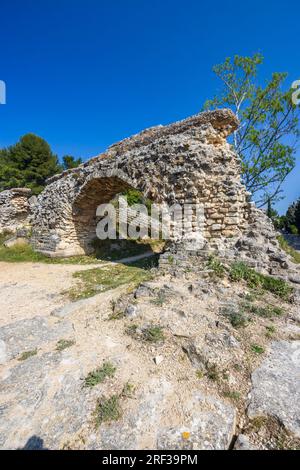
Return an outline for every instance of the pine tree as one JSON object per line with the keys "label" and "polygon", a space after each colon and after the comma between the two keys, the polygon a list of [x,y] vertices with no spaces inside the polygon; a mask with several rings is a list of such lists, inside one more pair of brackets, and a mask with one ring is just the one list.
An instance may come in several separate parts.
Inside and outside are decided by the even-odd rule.
{"label": "pine tree", "polygon": [[63,165],[64,169],[70,169],[78,167],[82,162],[82,160],[80,157],[77,159],[76,160],[73,156],[67,155],[66,154],[63,158]]}
{"label": "pine tree", "polygon": [[0,151],[0,191],[16,187],[26,187],[31,189],[34,195],[41,192],[45,185],[46,179],[53,175],[62,171],[62,168],[58,161],[57,155],[53,154],[49,145],[44,139],[33,134],[26,134],[14,145]]}

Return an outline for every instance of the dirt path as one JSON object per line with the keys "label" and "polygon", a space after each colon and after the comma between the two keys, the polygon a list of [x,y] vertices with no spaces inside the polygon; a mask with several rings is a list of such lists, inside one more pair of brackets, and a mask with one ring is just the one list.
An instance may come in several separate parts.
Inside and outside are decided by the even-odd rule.
{"label": "dirt path", "polygon": [[[258,343],[267,351],[268,345],[264,330],[270,324],[268,319],[254,318],[245,331],[234,329],[219,311],[226,301],[231,307],[238,303],[245,292],[245,286],[231,286],[228,282],[212,283],[189,274],[182,278],[159,277],[140,288],[134,297],[130,297],[131,315],[111,320],[112,306],[127,289],[126,285],[75,303],[65,316],[50,315],[58,308],[71,303],[61,292],[73,285],[73,272],[97,267],[97,265],[62,265],[34,263],[0,263],[0,448],[55,449],[69,448],[74,449],[226,449],[230,446],[240,415],[245,408],[241,397],[247,398],[251,385],[250,376],[246,374],[248,363],[257,368],[263,358],[251,353],[250,344]],[[99,401],[115,397],[119,400],[120,414],[118,420],[95,426],[95,412],[99,412]],[[141,328],[159,324],[166,336],[163,342],[154,343],[139,339],[128,332],[136,324]],[[85,379],[90,372],[102,366],[106,360],[116,367],[115,375],[91,388],[84,387]],[[274,338],[282,340],[283,330],[288,328],[284,337],[297,336],[300,330],[294,323],[286,325],[286,319],[277,318],[275,322]],[[203,362],[217,363],[218,373],[228,372],[228,378],[208,379],[203,371]],[[241,393],[240,401],[234,402],[223,394],[224,390]],[[300,358],[300,342],[295,341],[291,354]],[[61,351],[57,347],[60,340],[69,341],[69,346]],[[295,407],[292,411],[291,422],[294,427],[298,403],[295,399]],[[129,383],[134,389],[133,395],[124,391]],[[263,394],[259,388],[256,392],[258,405]],[[291,369],[286,367],[286,375],[290,377]],[[113,263],[106,263],[98,266],[108,266]],[[23,353],[30,354],[25,360]]]}
{"label": "dirt path", "polygon": [[64,305],[68,300],[62,295],[62,291],[69,288],[74,282],[72,275],[76,271],[89,268],[89,266],[67,265],[56,265],[37,263],[8,263],[0,262],[0,326],[19,320],[33,317],[37,315],[48,316],[54,308]]}
{"label": "dirt path", "polygon": [[33,317],[37,315],[42,315],[46,316],[56,309],[70,302],[62,292],[68,289],[74,284],[74,280],[72,276],[74,272],[95,268],[100,268],[105,267],[119,263],[128,263],[153,256],[153,252],[148,252],[140,255],[133,256],[110,262],[95,264],[76,265],[62,264],[28,263],[10,263],[0,262],[0,326],[19,320]]}

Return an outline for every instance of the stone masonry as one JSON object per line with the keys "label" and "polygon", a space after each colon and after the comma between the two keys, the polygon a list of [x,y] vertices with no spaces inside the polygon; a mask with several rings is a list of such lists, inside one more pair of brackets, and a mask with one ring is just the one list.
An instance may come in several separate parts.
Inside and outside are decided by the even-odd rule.
{"label": "stone masonry", "polygon": [[[99,204],[108,202],[117,194],[129,188],[139,189],[144,196],[156,203],[171,205],[177,203],[202,204],[204,208],[204,221],[203,234],[206,241],[236,236],[246,227],[249,214],[248,195],[240,179],[240,162],[226,139],[239,125],[235,116],[230,110],[224,109],[203,113],[170,125],[151,128],[111,146],[107,151],[72,170],[68,170],[50,179],[45,189],[39,196],[32,215],[33,243],[35,249],[52,256],[68,256],[90,252],[90,242],[96,237],[96,209]],[[185,238],[195,236],[199,228],[194,220],[185,230]]]}
{"label": "stone masonry", "polygon": [[29,224],[29,219],[31,200],[31,190],[24,188],[15,188],[17,189],[6,190],[0,193],[0,233],[7,231],[8,232],[15,232],[19,229]]}

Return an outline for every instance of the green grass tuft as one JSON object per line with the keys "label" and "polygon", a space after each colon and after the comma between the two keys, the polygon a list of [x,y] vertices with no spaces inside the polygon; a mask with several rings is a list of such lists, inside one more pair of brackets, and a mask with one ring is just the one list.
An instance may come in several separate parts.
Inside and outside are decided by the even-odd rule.
{"label": "green grass tuft", "polygon": [[31,357],[36,355],[37,353],[37,349],[34,350],[26,351],[22,353],[18,359],[19,361],[23,361],[26,360]]}
{"label": "green grass tuft", "polygon": [[264,306],[260,306],[250,305],[252,306],[247,306],[247,309],[252,313],[261,317],[266,318],[281,317],[284,313],[284,309],[280,307],[271,305]]}
{"label": "green grass tuft", "polygon": [[156,343],[164,341],[165,338],[164,335],[162,327],[158,326],[151,326],[144,329],[143,330],[143,337],[145,340],[146,341]]}
{"label": "green grass tuft", "polygon": [[101,368],[99,368],[89,373],[85,379],[85,386],[88,387],[92,387],[98,384],[103,382],[107,377],[111,377],[115,375],[116,368],[112,363],[108,362],[104,362]]}
{"label": "green grass tuft", "polygon": [[66,292],[70,299],[74,301],[93,296],[101,292],[103,292],[128,284],[135,286],[146,280],[151,279],[151,274],[149,270],[133,266],[129,266],[120,264],[117,264],[112,266],[100,268],[95,268],[77,272],[73,274],[73,277],[79,281],[77,285]]}
{"label": "green grass tuft", "polygon": [[234,401],[239,401],[241,397],[241,395],[240,393],[235,391],[225,390],[223,394],[223,396],[230,399]]}
{"label": "green grass tuft", "polygon": [[120,396],[115,394],[108,398],[102,397],[98,402],[96,409],[96,422],[97,426],[104,422],[118,421],[122,416],[122,412],[120,404]]}
{"label": "green grass tuft", "polygon": [[255,343],[251,345],[251,348],[252,352],[256,353],[257,354],[261,354],[265,352],[263,351],[265,351],[263,347]]}
{"label": "green grass tuft", "polygon": [[210,380],[217,382],[220,380],[220,372],[216,364],[206,364],[206,369],[205,376]]}
{"label": "green grass tuft", "polygon": [[63,351],[63,350],[72,346],[76,343],[75,342],[74,340],[68,340],[62,339],[57,342],[56,349],[58,351]]}
{"label": "green grass tuft", "polygon": [[223,278],[225,274],[226,271],[224,265],[216,258],[212,256],[208,259],[207,266],[211,271],[211,274],[214,276],[221,278]]}
{"label": "green grass tuft", "polygon": [[132,324],[127,327],[125,331],[128,335],[133,337],[133,338],[152,343],[157,343],[162,342],[166,339],[165,338],[162,327],[154,325],[152,325],[139,329],[138,325],[134,324]]}
{"label": "green grass tuft", "polygon": [[293,288],[289,284],[283,280],[259,273],[253,269],[249,267],[243,262],[236,262],[232,264],[229,275],[232,281],[239,281],[243,280],[247,282],[248,286],[252,288],[261,288],[272,293],[277,296],[285,300],[289,300],[293,292]]}
{"label": "green grass tuft", "polygon": [[228,318],[229,321],[234,328],[241,328],[247,326],[248,322],[248,318],[245,314],[242,308],[238,310],[236,307],[226,306],[221,311],[222,315],[223,315]]}

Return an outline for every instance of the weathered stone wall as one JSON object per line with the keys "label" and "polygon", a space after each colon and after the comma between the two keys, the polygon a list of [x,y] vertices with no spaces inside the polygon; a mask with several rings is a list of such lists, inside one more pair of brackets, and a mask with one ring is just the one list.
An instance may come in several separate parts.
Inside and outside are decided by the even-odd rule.
{"label": "weathered stone wall", "polygon": [[31,195],[31,190],[24,188],[18,188],[14,189],[8,190],[0,192],[0,233],[5,231],[14,232],[19,229],[29,224],[30,207],[30,203],[29,199]]}
{"label": "weathered stone wall", "polygon": [[[36,249],[57,255],[65,256],[89,252],[89,242],[95,237],[96,221],[96,209],[99,204],[108,202],[118,193],[130,187],[138,189],[148,198],[155,202],[171,205],[177,203],[204,204],[204,238],[212,242],[228,237],[233,237],[239,233],[247,226],[248,210],[247,193],[240,179],[240,162],[225,138],[238,127],[237,118],[229,109],[203,113],[174,124],[152,128],[112,146],[103,154],[90,160],[74,170],[67,171],[50,179],[48,185],[38,198],[33,215],[33,243]],[[185,238],[193,235],[199,229],[194,219],[185,229]]]}

